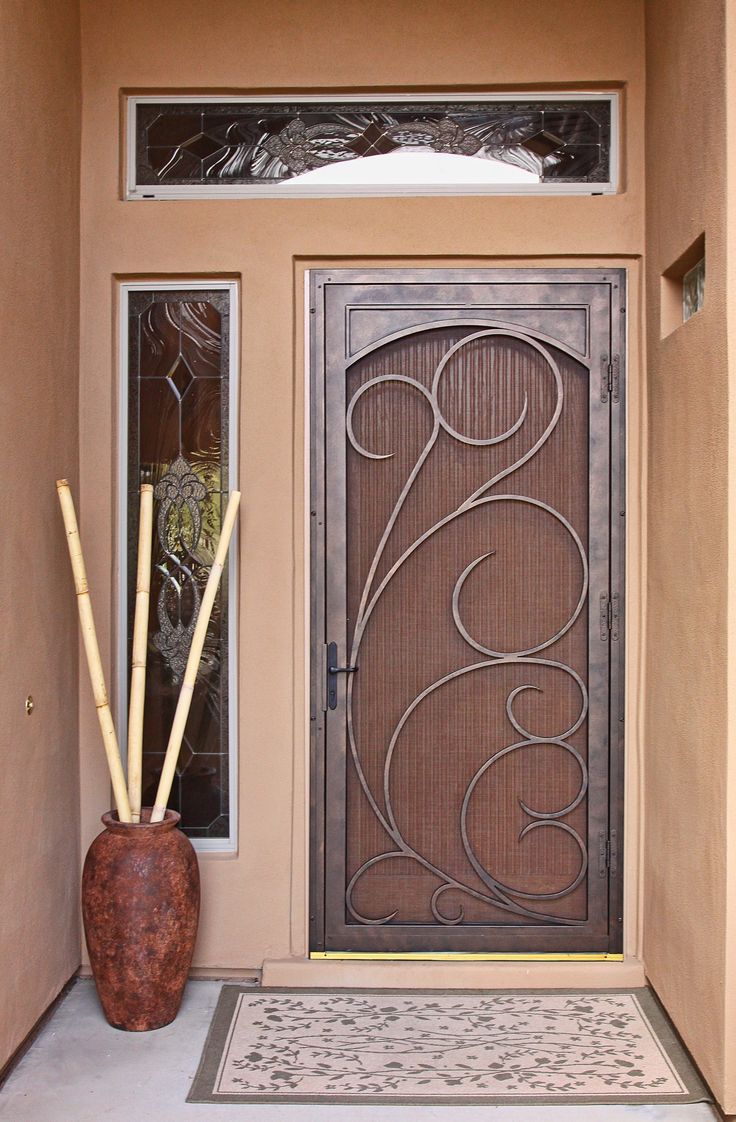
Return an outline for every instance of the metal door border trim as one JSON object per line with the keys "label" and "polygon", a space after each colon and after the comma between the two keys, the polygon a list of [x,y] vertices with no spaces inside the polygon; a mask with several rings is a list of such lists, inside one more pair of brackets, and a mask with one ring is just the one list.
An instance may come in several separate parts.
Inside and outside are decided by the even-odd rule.
{"label": "metal door border trim", "polygon": [[[628,269],[621,265],[593,265],[576,269],[536,266],[525,268],[353,268],[317,266],[305,269],[305,468],[308,531],[305,617],[308,624],[307,713],[309,756],[307,783],[308,820],[308,917],[307,932],[308,958],[317,960],[522,961],[624,961],[623,942],[624,851],[625,652],[626,618],[626,399],[628,343]],[[324,574],[319,564],[324,555],[326,473],[318,452],[324,449],[324,405],[317,391],[324,383],[323,349],[324,333],[324,300],[316,300],[316,275],[338,276],[341,283],[437,283],[441,276],[443,283],[561,283],[612,282],[610,354],[619,360],[619,388],[610,410],[610,594],[618,594],[621,632],[619,639],[611,643],[609,725],[609,837],[614,830],[618,839],[617,868],[609,870],[609,949],[605,952],[382,952],[324,951],[325,932],[324,891],[325,797],[324,716],[320,708],[320,690],[315,685],[316,649],[322,646],[318,636],[324,632]],[[619,304],[612,297],[618,288]]]}

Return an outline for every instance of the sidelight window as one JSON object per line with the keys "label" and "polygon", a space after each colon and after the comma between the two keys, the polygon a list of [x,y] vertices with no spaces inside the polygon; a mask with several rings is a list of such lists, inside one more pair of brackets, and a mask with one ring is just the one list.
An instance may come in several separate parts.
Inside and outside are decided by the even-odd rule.
{"label": "sidelight window", "polygon": [[[236,480],[236,284],[207,281],[170,284],[134,283],[122,285],[120,433],[121,461],[120,520],[120,715],[125,713],[135,597],[139,484],[146,481],[154,485],[154,531],[144,738],[143,804],[152,806],[203,590],[212,563],[227,495]],[[183,830],[204,849],[234,849],[236,800],[235,637],[235,550],[231,548],[229,566],[223,577],[210,624],[170,803],[181,814]]]}

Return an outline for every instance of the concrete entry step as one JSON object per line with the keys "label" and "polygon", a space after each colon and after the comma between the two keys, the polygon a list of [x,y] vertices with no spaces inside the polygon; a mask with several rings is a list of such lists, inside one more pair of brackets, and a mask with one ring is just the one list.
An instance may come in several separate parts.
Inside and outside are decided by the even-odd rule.
{"label": "concrete entry step", "polygon": [[215,981],[193,981],[188,984],[181,1012],[174,1024],[150,1034],[123,1033],[109,1027],[102,1016],[91,979],[81,979],[66,997],[0,1091],[0,1122],[130,1122],[217,1122],[341,1122],[349,1116],[352,1122],[717,1122],[718,1116],[710,1105],[509,1107],[505,1106],[399,1106],[231,1105],[189,1104],[185,1103],[222,985]]}

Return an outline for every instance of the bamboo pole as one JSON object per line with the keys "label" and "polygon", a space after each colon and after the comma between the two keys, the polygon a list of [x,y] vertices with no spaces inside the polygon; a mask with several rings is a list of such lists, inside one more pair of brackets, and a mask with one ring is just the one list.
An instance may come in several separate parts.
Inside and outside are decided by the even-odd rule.
{"label": "bamboo pole", "polygon": [[133,823],[140,821],[142,782],[143,727],[145,696],[151,569],[153,511],[153,487],[149,484],[142,484],[140,491],[140,508],[135,610],[134,621],[128,729],[128,790]]}
{"label": "bamboo pole", "polygon": [[184,676],[165,756],[164,764],[151,817],[151,823],[163,821],[170,794],[192,697],[207,630],[236,518],[241,495],[239,491],[233,491],[230,495],[215,556],[202,599],[196,623]]}
{"label": "bamboo pole", "polygon": [[131,822],[131,817],[128,796],[115,729],[109,705],[102,664],[97,639],[82,549],[73,500],[68,480],[57,480],[56,485],[63,518],[74,579],[80,623],[94,698],[119,818],[120,822]]}

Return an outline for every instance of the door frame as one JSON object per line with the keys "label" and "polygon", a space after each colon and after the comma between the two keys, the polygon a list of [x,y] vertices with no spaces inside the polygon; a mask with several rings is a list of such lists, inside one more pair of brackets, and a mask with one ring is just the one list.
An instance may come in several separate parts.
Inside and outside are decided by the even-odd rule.
{"label": "door frame", "polygon": [[[310,572],[308,613],[310,766],[309,787],[309,910],[309,954],[314,958],[493,960],[518,959],[623,959],[624,705],[625,658],[626,440],[627,269],[618,265],[609,268],[599,265],[573,269],[536,265],[532,267],[492,268],[435,267],[313,268],[305,271],[308,382],[309,544]],[[327,561],[324,548],[325,496],[324,301],[317,298],[318,278],[347,284],[446,283],[482,284],[519,281],[527,283],[611,283],[611,341],[609,354],[591,358],[591,394],[596,393],[599,374],[601,401],[610,399],[610,603],[606,605],[612,625],[610,649],[609,760],[609,834],[597,853],[590,851],[591,876],[597,874],[596,864],[605,865],[608,882],[609,918],[608,950],[552,953],[510,952],[378,952],[325,950],[325,829],[330,810],[325,804],[325,758],[326,668],[324,646],[325,568]],[[598,613],[594,589],[589,589],[589,614]]]}

